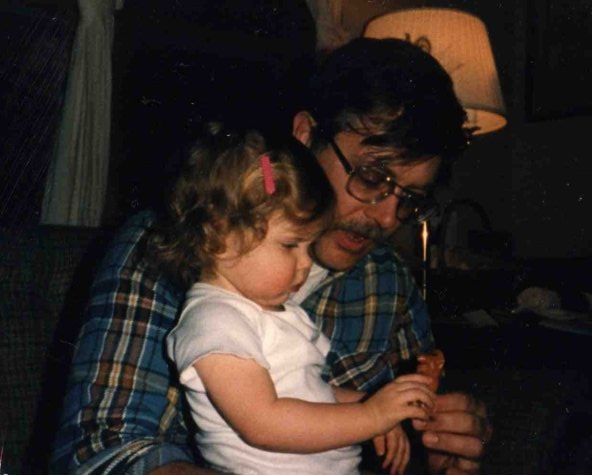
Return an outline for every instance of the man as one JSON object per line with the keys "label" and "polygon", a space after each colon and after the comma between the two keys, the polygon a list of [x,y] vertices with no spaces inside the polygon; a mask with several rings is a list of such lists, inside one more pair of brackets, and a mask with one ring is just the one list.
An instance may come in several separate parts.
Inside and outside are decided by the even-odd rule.
{"label": "man", "polygon": [[[429,192],[454,157],[466,147],[467,135],[462,126],[465,115],[453,92],[450,78],[433,58],[416,47],[398,40],[357,39],[331,54],[312,82],[308,108],[294,115],[293,135],[313,150],[337,195],[336,224],[312,247],[316,263],[306,284],[295,296],[332,341],[325,375],[332,383],[371,392],[394,377],[401,364],[434,346],[427,312],[409,271],[384,242],[404,221],[425,219],[434,208]],[[77,347],[54,453],[54,473],[105,473],[202,474],[208,471],[194,464],[183,419],[179,385],[164,356],[163,339],[173,325],[183,297],[183,291],[149,270],[141,254],[146,230],[156,217],[149,212],[134,217],[114,242],[99,271]],[[467,474],[478,473],[480,456],[490,431],[484,407],[465,394],[439,395],[433,421],[414,425],[427,452],[426,462],[430,473]]]}

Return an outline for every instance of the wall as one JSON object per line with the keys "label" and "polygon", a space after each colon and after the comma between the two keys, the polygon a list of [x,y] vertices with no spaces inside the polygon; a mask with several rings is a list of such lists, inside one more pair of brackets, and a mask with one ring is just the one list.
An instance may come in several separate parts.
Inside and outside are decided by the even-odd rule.
{"label": "wall", "polygon": [[[466,0],[444,1],[392,0],[373,1],[351,0],[345,3],[342,22],[349,28],[360,29],[367,19],[389,10],[414,6],[433,6],[459,8],[479,16],[488,28],[508,112],[508,126],[498,133],[477,138],[457,165],[450,198],[470,198],[481,204],[489,216],[494,230],[511,232],[513,244],[513,255],[520,258],[543,258],[588,256],[592,254],[591,226],[589,218],[592,214],[591,172],[589,165],[588,136],[592,129],[592,115],[575,115],[568,117],[533,121],[527,115],[529,84],[527,67],[529,48],[527,34],[540,19],[531,15],[534,3],[515,0],[477,2]],[[582,56],[583,71],[592,65],[592,46],[576,35],[569,44],[577,44],[568,53]],[[571,21],[583,31],[582,22],[590,19],[567,18],[566,26]],[[538,2],[537,9],[545,2]]]}
{"label": "wall", "polygon": [[[528,63],[530,45],[527,36],[535,19],[531,17],[528,3],[515,0],[479,3],[480,11],[474,11],[486,24],[490,33],[509,114],[509,125],[503,132],[475,142],[458,167],[456,194],[472,197],[482,203],[490,216],[494,227],[512,232],[514,246],[514,254],[519,257],[567,257],[588,256],[592,255],[591,227],[587,216],[592,216],[592,195],[590,188],[592,173],[586,163],[589,154],[587,136],[592,129],[592,116],[585,115],[533,121],[527,115],[529,90]],[[587,46],[580,51],[583,60],[592,50]]]}
{"label": "wall", "polygon": [[[451,198],[472,198],[486,209],[495,230],[511,232],[513,239],[514,255],[518,257],[569,257],[588,256],[592,255],[591,226],[587,218],[592,215],[592,194],[589,190],[592,176],[589,165],[588,134],[592,129],[592,116],[583,115],[536,121],[529,120],[526,113],[528,104],[526,98],[530,86],[527,76],[528,45],[527,33],[541,21],[530,14],[534,4],[538,7],[545,1],[502,0],[477,2],[469,0],[442,1],[398,0],[344,0],[341,13],[343,26],[350,31],[359,31],[367,19],[392,9],[421,5],[455,7],[469,11],[482,18],[489,30],[508,111],[509,124],[502,132],[476,140],[457,166]],[[20,116],[6,113],[7,125],[18,128],[19,134],[6,134],[0,148],[17,150],[20,158],[12,159],[5,152],[2,162],[4,181],[2,200],[6,214],[2,216],[2,225],[37,220],[37,208],[51,146],[47,129],[36,129],[29,133],[18,121]],[[583,15],[580,21],[575,14],[567,23],[565,30],[556,35],[559,43],[565,35],[573,35],[563,55],[582,60],[581,75],[590,75],[592,60],[592,46],[572,31],[587,31],[580,22],[590,22],[591,15]],[[29,71],[25,61],[37,57],[21,46],[9,47],[18,35],[5,35],[0,63],[3,68],[16,64],[8,59],[11,54],[17,54],[23,71]],[[9,68],[5,72],[1,91],[3,99],[16,97]],[[54,36],[63,47],[73,36],[75,22],[71,21]],[[586,9],[585,1],[552,0],[566,6],[573,5]],[[62,67],[67,64],[67,55],[62,55],[51,63]],[[33,37],[36,46],[45,41],[43,36]],[[54,103],[50,109],[54,115],[60,109]],[[13,82],[25,91],[26,82]],[[32,138],[43,138],[43,148]],[[114,175],[123,175],[123,171],[114,167]],[[41,71],[42,62],[37,62],[35,70]],[[152,107],[153,102],[147,100],[145,108]],[[173,89],[171,96],[178,97],[178,91]],[[579,28],[569,28],[572,20]],[[186,65],[184,55],[178,64]],[[141,169],[149,168],[143,160]],[[42,103],[30,100],[27,105]],[[14,23],[13,28],[18,29],[20,24]],[[41,117],[35,113],[27,117]],[[14,204],[20,205],[18,214]],[[59,81],[50,81],[53,86]]]}
{"label": "wall", "polygon": [[214,2],[203,0],[155,0],[148,9],[143,1],[126,1],[126,7],[117,15],[114,45],[114,98],[112,162],[110,170],[111,199],[107,206],[106,220],[115,223],[141,208],[159,206],[165,178],[176,175],[179,154],[178,149],[194,141],[196,125],[201,123],[202,118],[248,123],[251,127],[276,127],[282,130],[289,130],[295,105],[300,103],[293,91],[300,82],[307,80],[314,65],[315,43],[315,24],[304,0],[286,2],[282,0],[218,0]]}

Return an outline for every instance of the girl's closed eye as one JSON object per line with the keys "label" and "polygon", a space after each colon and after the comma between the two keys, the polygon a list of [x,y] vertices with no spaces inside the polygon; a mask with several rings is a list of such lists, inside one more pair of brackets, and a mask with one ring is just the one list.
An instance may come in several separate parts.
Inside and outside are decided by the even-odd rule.
{"label": "girl's closed eye", "polygon": [[288,249],[293,249],[298,247],[299,243],[300,242],[284,242],[280,244],[285,248]]}

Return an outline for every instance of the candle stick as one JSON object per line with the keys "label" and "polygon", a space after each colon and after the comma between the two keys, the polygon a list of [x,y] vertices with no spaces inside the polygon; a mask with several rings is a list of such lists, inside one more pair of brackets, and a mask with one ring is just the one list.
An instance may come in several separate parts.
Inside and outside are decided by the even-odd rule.
{"label": "candle stick", "polygon": [[427,269],[428,265],[427,260],[428,231],[428,226],[427,221],[422,221],[422,231],[421,235],[422,239],[422,296],[425,302],[427,298]]}

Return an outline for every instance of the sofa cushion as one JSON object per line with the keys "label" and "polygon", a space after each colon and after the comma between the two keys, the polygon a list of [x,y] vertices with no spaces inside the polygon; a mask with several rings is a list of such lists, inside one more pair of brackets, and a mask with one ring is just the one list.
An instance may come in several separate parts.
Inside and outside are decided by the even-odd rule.
{"label": "sofa cushion", "polygon": [[[0,385],[0,400],[2,404],[4,451],[3,470],[7,473],[21,473],[23,456],[32,434],[34,425],[45,428],[45,453],[50,442],[47,438],[55,425],[65,376],[86,290],[94,264],[98,258],[102,232],[95,229],[57,226],[39,226],[28,230],[4,231],[0,236],[0,366],[2,381]],[[39,413],[35,422],[38,400],[43,389],[47,390],[42,402],[43,414]],[[35,460],[40,461],[46,457],[35,451]]]}

